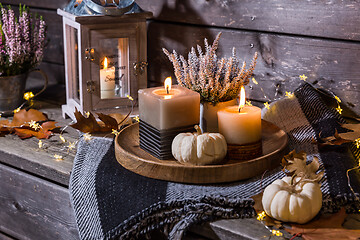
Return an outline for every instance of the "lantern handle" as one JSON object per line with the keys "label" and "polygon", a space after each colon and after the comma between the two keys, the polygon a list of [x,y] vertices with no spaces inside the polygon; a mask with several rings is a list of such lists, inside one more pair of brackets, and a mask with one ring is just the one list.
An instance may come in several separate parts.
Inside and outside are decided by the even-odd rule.
{"label": "lantern handle", "polygon": [[123,7],[113,1],[116,6],[116,8],[112,8],[101,6],[103,5],[98,4],[92,0],[84,0],[85,3],[87,7],[88,7],[92,10],[100,14],[107,15],[122,15],[129,11],[134,7],[135,3],[135,1],[133,0],[128,0],[129,4],[127,6]]}

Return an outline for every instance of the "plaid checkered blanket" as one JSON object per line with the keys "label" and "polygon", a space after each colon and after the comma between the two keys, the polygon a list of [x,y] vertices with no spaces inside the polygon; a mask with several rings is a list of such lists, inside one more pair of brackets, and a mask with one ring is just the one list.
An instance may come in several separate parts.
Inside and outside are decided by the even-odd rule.
{"label": "plaid checkered blanket", "polygon": [[[90,141],[80,140],[70,181],[70,193],[81,239],[121,239],[142,238],[154,229],[158,229],[167,233],[169,239],[180,239],[189,226],[198,223],[220,219],[250,217],[254,216],[253,201],[250,197],[261,192],[261,184],[264,188],[276,179],[284,177],[284,173],[280,171],[280,167],[266,173],[263,178],[259,176],[243,181],[224,184],[198,185],[176,183],[147,178],[136,174],[125,169],[116,161],[114,151],[114,142],[108,139],[100,138],[94,138]],[[346,170],[358,165],[359,150],[353,145],[329,146],[322,148],[312,143],[312,139],[318,139],[320,133],[323,138],[334,134],[335,129],[341,130],[340,124],[345,121],[334,109],[328,108],[320,96],[319,92],[307,83],[295,90],[295,97],[283,99],[273,103],[270,109],[263,112],[263,119],[272,122],[284,130],[288,135],[291,149],[307,152],[309,158],[318,157],[325,172],[325,176],[322,181],[323,203],[322,212],[328,212],[337,211],[341,206],[345,206],[350,213],[360,210],[360,204],[348,186]],[[351,185],[357,194],[360,190],[360,175],[357,170],[350,173]]]}

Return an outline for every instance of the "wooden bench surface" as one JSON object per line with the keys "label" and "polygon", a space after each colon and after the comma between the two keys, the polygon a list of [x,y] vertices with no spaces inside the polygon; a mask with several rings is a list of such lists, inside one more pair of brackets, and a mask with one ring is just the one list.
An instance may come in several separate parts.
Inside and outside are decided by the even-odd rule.
{"label": "wooden bench surface", "polygon": [[[38,140],[34,138],[23,140],[14,135],[8,135],[0,140],[0,200],[0,232],[21,239],[37,239],[42,236],[51,239],[78,239],[77,230],[74,214],[71,207],[68,189],[69,180],[75,152],[66,153],[63,149],[66,145],[61,142],[58,134],[47,140],[43,140],[44,149],[38,149]],[[242,219],[222,220],[192,227],[190,236],[184,239],[258,239],[268,235],[269,231],[256,219]],[[36,105],[40,110],[48,115],[50,119],[57,121],[59,126],[66,126],[72,121],[68,119],[62,119],[59,105],[53,105],[39,101]],[[67,141],[76,141],[80,133],[69,127],[63,135]],[[347,223],[350,227],[360,229],[360,215],[349,215]],[[64,157],[64,161],[56,161],[53,154],[58,154]]]}
{"label": "wooden bench surface", "polygon": [[[297,77],[304,73],[316,87],[321,87],[331,90],[345,102],[349,103],[352,110],[360,114],[360,18],[358,1],[337,1],[275,0],[271,1],[251,0],[236,1],[180,0],[136,0],[143,9],[154,12],[154,17],[148,23],[148,86],[160,85],[167,76],[173,75],[172,65],[161,52],[161,48],[174,49],[180,54],[186,54],[192,45],[203,44],[202,40],[205,36],[211,41],[218,32],[223,32],[219,47],[219,56],[230,56],[233,45],[237,48],[237,52],[241,59],[249,61],[255,51],[259,52],[258,64],[255,73],[255,78],[263,88],[266,95],[274,99],[275,85],[279,87],[279,97],[283,97],[286,91],[292,91],[301,83]],[[0,210],[6,209],[0,212],[0,238],[4,238],[8,235],[21,239],[37,239],[49,229],[51,239],[77,239],[75,220],[71,211],[68,193],[68,184],[73,162],[74,152],[67,155],[61,150],[64,146],[57,135],[45,141],[44,149],[38,149],[38,140],[34,138],[21,141],[15,136],[0,137]],[[56,9],[64,7],[70,0],[1,0],[2,4],[10,4],[16,8],[19,3],[26,3],[32,11],[42,15],[47,23],[47,34],[49,41],[41,68],[48,73],[50,83],[64,83],[65,75],[63,53],[63,38],[61,17],[57,15]],[[220,239],[260,239],[267,233],[259,222],[253,219],[239,219],[217,221],[202,227],[195,227],[191,230],[209,238]],[[38,106],[63,127],[71,121],[60,118],[60,103],[64,101],[64,91],[46,91],[42,95],[53,95]],[[267,101],[262,92],[256,89],[249,93],[251,99]],[[69,129],[63,136],[70,141],[75,141],[79,134],[75,131]],[[50,207],[46,202],[55,202],[51,208],[55,213],[64,211],[64,214],[54,214],[38,206]],[[53,154],[64,155],[64,161],[55,161]],[[359,218],[350,223],[360,230]]]}

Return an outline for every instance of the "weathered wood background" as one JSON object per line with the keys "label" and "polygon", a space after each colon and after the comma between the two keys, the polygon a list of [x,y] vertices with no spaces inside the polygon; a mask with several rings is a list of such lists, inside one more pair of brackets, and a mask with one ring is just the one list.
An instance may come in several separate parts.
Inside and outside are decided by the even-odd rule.
{"label": "weathered wood background", "polygon": [[[250,98],[267,101],[275,99],[275,87],[278,86],[280,91],[277,97],[284,95],[285,91],[292,91],[301,84],[299,75],[306,74],[309,82],[316,82],[315,86],[322,87],[331,90],[346,102],[350,104],[355,112],[360,113],[360,0],[319,0],[315,1],[301,0],[275,0],[269,1],[251,0],[139,0],[136,2],[145,10],[152,11],[155,17],[148,22],[148,86],[160,85],[166,76],[173,75],[172,66],[160,49],[164,47],[170,50],[176,49],[179,54],[186,54],[192,46],[199,44],[203,47],[203,38],[207,37],[211,43],[218,32],[223,32],[219,48],[218,55],[230,55],[233,46],[237,48],[237,53],[240,58],[249,62],[255,51],[260,52],[258,64],[255,71],[255,77],[264,90],[266,98],[257,85],[249,94]],[[56,9],[63,7],[67,4],[68,0],[1,0],[3,4],[17,5],[25,2],[34,11],[44,16],[47,22],[49,43],[46,52],[42,68],[48,72],[52,81],[64,83],[63,49],[61,19],[56,13]]]}

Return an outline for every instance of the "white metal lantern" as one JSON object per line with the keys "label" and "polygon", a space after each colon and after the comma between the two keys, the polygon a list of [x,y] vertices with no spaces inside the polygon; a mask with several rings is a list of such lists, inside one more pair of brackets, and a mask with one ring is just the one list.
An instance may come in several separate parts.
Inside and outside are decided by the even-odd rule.
{"label": "white metal lantern", "polygon": [[147,42],[146,19],[151,17],[152,13],[142,11],[134,1],[115,1],[108,3],[104,0],[99,1],[91,0],[72,0],[64,10],[58,9],[58,14],[62,16],[63,20],[65,65],[66,77],[66,104],[62,106],[63,117],[69,116],[74,119],[75,108],[83,113],[92,111],[106,113],[119,111],[119,108],[126,108],[131,104],[127,96],[129,95],[136,99],[138,89],[147,87],[147,73],[146,69],[147,63]]}

